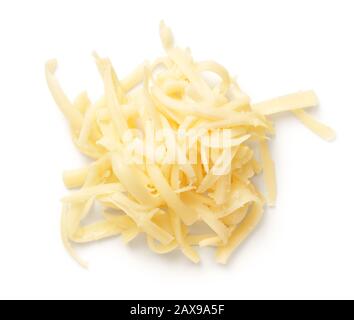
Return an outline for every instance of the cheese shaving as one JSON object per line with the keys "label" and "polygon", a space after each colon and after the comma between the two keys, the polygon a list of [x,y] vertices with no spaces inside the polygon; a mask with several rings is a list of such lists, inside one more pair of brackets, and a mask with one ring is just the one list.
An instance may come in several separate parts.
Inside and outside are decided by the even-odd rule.
{"label": "cheese shaving", "polygon": [[[263,214],[265,200],[251,179],[263,172],[267,203],[272,207],[276,200],[276,186],[275,167],[268,144],[275,131],[270,116],[283,112],[290,112],[312,131],[328,141],[336,137],[332,129],[316,120],[304,110],[318,104],[317,95],[312,91],[300,92],[253,104],[250,99],[230,76],[226,68],[214,61],[194,62],[190,50],[175,46],[171,30],[161,21],[160,36],[166,55],[151,62],[145,61],[125,77],[119,78],[111,62],[94,52],[95,61],[103,83],[104,91],[102,97],[95,102],[91,102],[86,92],[82,92],[72,101],[66,96],[55,75],[57,60],[49,60],[45,67],[45,74],[49,89],[56,103],[66,118],[71,129],[72,138],[79,151],[93,159],[90,164],[78,169],[65,171],[63,175],[64,184],[69,189],[76,189],[62,199],[63,206],[61,228],[62,239],[67,252],[83,266],[87,266],[74,250],[73,244],[91,242],[119,235],[127,245],[140,234],[145,234],[148,248],[157,254],[166,254],[179,249],[192,263],[198,263],[200,258],[196,247],[216,247],[216,261],[225,264],[235,250],[257,226]],[[84,220],[98,203],[102,208],[100,221],[85,225]],[[199,235],[193,227],[203,223],[210,231]],[[258,147],[260,162],[256,157]],[[213,81],[207,75],[214,74]]]}

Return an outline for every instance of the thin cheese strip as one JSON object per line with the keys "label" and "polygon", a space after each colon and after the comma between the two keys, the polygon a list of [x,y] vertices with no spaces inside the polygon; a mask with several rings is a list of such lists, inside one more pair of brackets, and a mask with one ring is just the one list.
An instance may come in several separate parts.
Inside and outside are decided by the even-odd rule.
{"label": "thin cheese strip", "polygon": [[145,66],[144,70],[143,87],[142,93],[141,97],[142,97],[141,105],[145,106],[144,109],[146,112],[147,117],[148,115],[148,119],[152,121],[155,128],[159,129],[161,127],[160,118],[156,108],[154,104],[153,103],[150,93],[149,83],[151,80],[151,71],[148,66]]}
{"label": "thin cheese strip", "polygon": [[245,205],[222,219],[222,220],[225,224],[226,225],[230,227],[235,227],[240,223],[241,223],[246,216],[248,212],[249,208],[250,205]]}
{"label": "thin cheese strip", "polygon": [[229,235],[229,231],[227,227],[219,220],[216,217],[210,209],[205,206],[200,204],[199,206],[195,208],[198,213],[199,213],[201,218],[218,236],[223,242],[223,243],[227,243],[227,242]]}
{"label": "thin cheese strip", "polygon": [[97,109],[100,105],[100,101],[98,103],[91,105],[86,112],[85,115],[82,125],[82,126],[78,140],[78,143],[82,145],[86,145],[88,141],[90,133],[91,130],[95,120],[95,114],[97,110]]}
{"label": "thin cheese strip", "polygon": [[243,207],[247,204],[258,200],[258,196],[253,192],[250,189],[247,185],[243,185],[237,180],[232,187],[232,191],[229,199],[224,206],[220,208],[216,207],[216,216],[220,218],[225,217],[239,209]]}
{"label": "thin cheese strip", "polygon": [[266,187],[268,205],[273,206],[275,205],[276,197],[276,181],[275,168],[274,163],[271,157],[267,141],[263,140],[264,141],[260,141],[260,152],[262,160],[264,172],[264,179]]}
{"label": "thin cheese strip", "polygon": [[[102,96],[96,103],[98,105],[97,110],[97,115],[96,119],[102,121],[110,122],[112,119],[111,120],[111,115],[108,108],[106,107],[108,106],[106,96]],[[127,119],[138,116],[138,107],[136,102],[135,100],[133,101],[128,101],[128,103],[121,106],[124,117]]]}
{"label": "thin cheese strip", "polygon": [[164,22],[165,21],[161,21],[160,24],[159,29],[161,42],[166,51],[167,50],[172,48],[174,44],[174,40],[173,35],[170,29],[171,28],[168,28]]}
{"label": "thin cheese strip", "polygon": [[221,78],[222,82],[221,87],[223,92],[225,93],[230,85],[230,77],[228,72],[224,67],[217,63],[213,61],[202,61],[204,62],[199,62],[197,65],[197,69],[199,72],[208,71],[213,72],[219,76]]}
{"label": "thin cheese strip", "polygon": [[171,80],[167,79],[163,81],[161,81],[161,87],[165,93],[167,95],[173,97],[181,97],[185,91],[188,83],[184,80]]}
{"label": "thin cheese strip", "polygon": [[198,92],[200,97],[205,97],[204,101],[205,100],[209,101],[213,104],[213,97],[211,89],[197,71],[196,67],[193,63],[180,48],[171,48],[167,50],[167,53],[170,58],[178,67],[181,71],[191,82]]}
{"label": "thin cheese strip", "polygon": [[134,221],[128,216],[127,215],[123,215],[117,214],[104,210],[101,214],[107,221],[111,222],[119,227],[123,230],[132,229],[135,225]]}
{"label": "thin cheese strip", "polygon": [[272,132],[272,125],[268,122],[258,114],[251,112],[240,112],[236,113],[229,114],[229,117],[225,117],[225,119],[201,124],[200,128],[209,130],[213,129],[226,128],[233,128],[239,126],[244,126],[263,127]]}
{"label": "thin cheese strip", "polygon": [[253,159],[254,153],[249,147],[245,146],[241,146],[237,149],[237,153],[232,162],[232,171],[235,172],[235,170],[241,170],[243,171],[245,165]]}
{"label": "thin cheese strip", "polygon": [[108,107],[110,111],[113,122],[118,133],[121,138],[128,129],[128,125],[124,116],[121,106],[119,97],[114,86],[113,73],[112,66],[107,63],[104,72],[104,81],[105,91],[107,98]]}
{"label": "thin cheese strip", "polygon": [[[101,151],[100,153],[96,148],[94,148],[90,145],[82,146],[84,145],[79,144],[76,135],[77,137],[78,133],[77,134],[73,133],[72,136],[72,140],[74,144],[81,153],[90,158],[95,160],[99,159],[102,155]],[[79,132],[79,130],[76,131]]]}
{"label": "thin cheese strip", "polygon": [[121,84],[124,91],[127,92],[131,90],[143,81],[145,69],[145,65],[143,64],[140,65],[128,75],[124,78],[122,79]]}
{"label": "thin cheese strip", "polygon": [[136,223],[139,228],[155,239],[166,245],[170,243],[174,239],[172,235],[167,232],[151,221],[149,215],[144,212],[139,211],[127,206],[123,203],[119,201],[113,200],[117,207],[122,210]]}
{"label": "thin cheese strip", "polygon": [[253,110],[265,115],[269,115],[282,112],[296,109],[300,109],[317,106],[318,104],[318,100],[316,94],[312,91],[305,91],[284,96],[274,99],[252,105]]}
{"label": "thin cheese strip", "polygon": [[159,192],[161,196],[164,200],[171,208],[171,209],[175,211],[186,225],[190,225],[194,223],[197,219],[197,215],[195,211],[188,207],[183,203],[179,197],[173,190],[168,183],[157,166],[153,165],[147,165],[147,171],[151,179]]}
{"label": "thin cheese strip", "polygon": [[200,243],[205,240],[211,238],[216,237],[212,234],[197,234],[193,235],[190,235],[186,237],[186,239],[187,243],[191,246],[200,246]]}
{"label": "thin cheese strip", "polygon": [[138,231],[140,230],[136,227],[133,228],[128,230],[126,230],[122,232],[122,237],[123,241],[125,244],[129,244],[132,241],[138,236],[140,231]]}
{"label": "thin cheese strip", "polygon": [[215,189],[213,197],[216,205],[223,205],[226,201],[228,195],[230,191],[231,175],[229,172],[228,174],[220,177],[216,183]]}
{"label": "thin cheese strip", "polygon": [[211,140],[208,142],[204,140],[203,139],[202,144],[207,146],[210,148],[216,148],[220,149],[234,147],[239,145],[248,140],[248,139],[252,136],[248,134],[238,138],[227,140],[222,141],[222,143],[216,143],[216,142]]}
{"label": "thin cheese strip", "polygon": [[250,105],[250,98],[241,90],[236,81],[232,81],[232,82],[229,88],[229,92],[233,99],[231,100],[237,103],[235,107],[235,110],[242,111],[249,111],[251,110]]}
{"label": "thin cheese strip", "polygon": [[303,110],[299,109],[300,110],[292,110],[293,114],[307,127],[316,134],[322,138],[328,141],[331,141],[335,139],[335,132],[329,127],[323,124],[315,119],[310,115]]}
{"label": "thin cheese strip", "polygon": [[189,185],[191,186],[188,186],[177,189],[174,190],[176,194],[184,193],[195,189],[197,187],[193,186]]}
{"label": "thin cheese strip", "polygon": [[86,243],[96,241],[115,236],[119,235],[123,231],[121,227],[117,224],[107,221],[101,221],[87,226],[81,227],[76,231],[72,238],[72,240],[78,243]]}
{"label": "thin cheese strip", "polygon": [[85,188],[78,191],[73,192],[69,195],[63,198],[61,202],[72,203],[86,202],[89,198],[94,197],[103,196],[117,192],[124,192],[125,188],[119,183],[112,183],[110,184],[103,184]]}
{"label": "thin cheese strip", "polygon": [[136,211],[146,212],[151,211],[153,207],[145,205],[142,205],[131,199],[124,193],[122,192],[116,192],[101,198],[99,200],[104,203],[109,203],[107,202],[116,203],[121,203],[124,207],[128,207]]}
{"label": "thin cheese strip", "polygon": [[92,164],[90,165],[89,170],[84,183],[83,188],[91,187],[104,182],[108,171],[110,174],[111,164],[109,157],[105,156],[104,156]]}
{"label": "thin cheese strip", "polygon": [[78,169],[69,171],[65,171],[63,174],[63,180],[66,187],[70,189],[72,188],[76,188],[81,187],[84,183],[89,171],[89,167],[85,167]]}
{"label": "thin cheese strip", "polygon": [[238,150],[234,148],[234,150],[224,150],[220,157],[219,157],[214,165],[211,170],[207,173],[202,181],[199,186],[197,190],[198,193],[202,193],[206,191],[213,186],[222,175],[228,174],[228,172],[231,166],[231,162],[235,155],[237,151]]}
{"label": "thin cheese strip", "polygon": [[148,220],[141,225],[140,226],[146,233],[163,244],[163,245],[167,245],[171,243],[174,239],[170,234],[152,222]]}
{"label": "thin cheese strip", "polygon": [[69,239],[68,228],[68,205],[64,205],[63,208],[61,218],[61,236],[64,246],[73,259],[77,261],[83,268],[87,268],[88,267],[87,262],[81,259],[80,257],[73,248],[71,243]]}
{"label": "thin cheese strip", "polygon": [[166,95],[161,89],[157,87],[153,87],[151,91],[154,98],[167,108],[176,113],[180,115],[185,115],[183,116],[192,115],[209,119],[222,119],[228,116],[230,116],[230,112],[222,110],[218,110],[207,107],[202,107],[196,103],[174,99]]}
{"label": "thin cheese strip", "polygon": [[48,87],[56,103],[66,117],[75,132],[80,129],[82,124],[83,119],[80,111],[75,108],[66,96],[63,91],[54,75],[57,68],[57,60],[51,60],[46,63],[45,71]]}
{"label": "thin cheese strip", "polygon": [[215,237],[211,237],[210,238],[204,239],[199,242],[199,246],[201,247],[212,246],[218,246],[222,245],[222,242],[221,242],[219,237]]}
{"label": "thin cheese strip", "polygon": [[84,91],[76,97],[73,103],[73,106],[81,112],[81,114],[85,114],[86,111],[91,104],[91,102],[86,91]]}
{"label": "thin cheese strip", "polygon": [[231,236],[228,243],[225,245],[220,246],[217,250],[216,254],[216,258],[217,262],[222,264],[226,264],[230,257],[232,253],[247,237],[254,229],[257,225],[262,217],[262,213],[263,209],[261,203],[255,203],[252,208],[250,213],[246,217],[243,221],[235,230]]}
{"label": "thin cheese strip", "polygon": [[[134,198],[142,204],[153,206],[158,204],[158,199],[151,194],[146,187],[147,183],[143,174],[133,165],[126,165],[123,157],[117,153],[112,155],[112,162],[113,170],[115,174],[126,189]],[[131,179],[132,176],[135,179]]]}
{"label": "thin cheese strip", "polygon": [[71,240],[72,240],[76,232],[80,226],[80,222],[87,216],[94,203],[94,198],[90,198],[87,202],[79,203],[75,203],[68,206],[66,221],[67,225],[66,228],[68,236]]}
{"label": "thin cheese strip", "polygon": [[185,238],[182,231],[181,222],[180,218],[171,210],[169,212],[172,226],[174,230],[175,237],[177,242],[181,247],[183,254],[193,262],[197,264],[200,260],[199,256],[196,252],[190,245],[189,241]]}
{"label": "thin cheese strip", "polygon": [[204,194],[200,194],[195,192],[188,192],[190,193],[183,194],[183,199],[187,199],[189,201],[196,203],[200,203],[205,205],[211,207],[215,205],[215,201],[210,197]]}
{"label": "thin cheese strip", "polygon": [[165,254],[169,253],[177,248],[178,245],[176,241],[175,240],[166,245],[156,242],[154,240],[151,236],[147,236],[147,242],[150,249],[154,252],[160,254]]}
{"label": "thin cheese strip", "polygon": [[176,190],[180,188],[180,183],[181,185],[180,178],[180,171],[179,166],[176,165],[172,167],[171,174],[170,184],[173,189]]}

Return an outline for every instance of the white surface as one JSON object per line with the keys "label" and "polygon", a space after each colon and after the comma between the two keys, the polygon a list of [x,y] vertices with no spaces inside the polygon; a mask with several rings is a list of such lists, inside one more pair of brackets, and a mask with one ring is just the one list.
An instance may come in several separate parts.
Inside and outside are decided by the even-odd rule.
{"label": "white surface", "polygon": [[[181,1],[63,1],[13,1],[0,1],[0,28],[1,156],[0,179],[2,204],[0,218],[0,298],[114,298],[118,299],[163,298],[229,299],[254,298],[354,298],[354,252],[353,167],[354,87],[353,1]],[[158,24],[162,18],[171,26],[180,45],[190,46],[196,59],[216,59],[237,76],[242,87],[256,101],[304,89],[314,89],[320,98],[321,107],[313,113],[336,129],[339,138],[331,145],[319,139],[289,115],[278,117],[277,136],[272,145],[277,168],[279,196],[276,208],[266,210],[264,219],[256,231],[236,253],[230,263],[225,267],[214,264],[212,250],[202,250],[203,264],[195,267],[178,254],[159,257],[148,251],[142,240],[125,247],[119,238],[82,247],[78,252],[91,263],[89,271],[82,270],[64,251],[59,234],[60,198],[66,193],[60,177],[63,169],[75,168],[84,162],[71,144],[66,124],[48,92],[44,78],[44,62],[50,58],[59,58],[59,78],[71,98],[86,88],[93,99],[100,94],[102,87],[90,54],[92,50],[111,57],[119,73],[124,74],[145,59],[151,59],[163,53],[158,39]]]}

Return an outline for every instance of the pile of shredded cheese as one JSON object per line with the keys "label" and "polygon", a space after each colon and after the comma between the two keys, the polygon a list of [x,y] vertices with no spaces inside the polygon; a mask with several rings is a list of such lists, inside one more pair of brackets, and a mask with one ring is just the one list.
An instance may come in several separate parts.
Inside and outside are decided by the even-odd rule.
{"label": "pile of shredded cheese", "polygon": [[[63,176],[65,185],[71,189],[77,189],[63,199],[62,226],[62,238],[68,251],[80,264],[86,265],[75,252],[71,243],[85,243],[109,237],[121,235],[124,242],[128,243],[142,233],[146,236],[147,244],[152,251],[163,254],[179,249],[187,258],[197,264],[200,260],[196,247],[211,246],[216,248],[216,261],[225,264],[233,252],[257,225],[262,216],[264,204],[274,205],[276,198],[275,170],[268,146],[268,140],[275,134],[269,115],[290,111],[306,126],[323,138],[329,140],[334,138],[334,132],[328,127],[318,122],[303,109],[318,105],[316,95],[311,91],[295,93],[258,104],[251,104],[249,97],[243,93],[224,67],[213,61],[195,62],[189,50],[175,46],[170,29],[162,22],[160,26],[160,36],[166,55],[151,63],[145,62],[125,78],[119,79],[110,61],[93,54],[104,85],[104,94],[97,102],[91,102],[86,93],[82,93],[72,103],[64,93],[55,76],[57,64],[55,60],[48,61],[45,69],[48,85],[55,101],[69,122],[74,143],[81,152],[93,159],[91,164],[79,169],[65,172]],[[161,150],[159,158],[152,162],[148,150],[135,159],[130,149],[134,143],[143,143],[151,151]],[[101,220],[90,224],[82,223],[96,203],[102,205]],[[265,200],[250,179],[263,171],[266,194]],[[211,139],[219,130],[228,130],[229,136],[226,144],[221,145]],[[151,129],[176,133],[176,140],[168,134],[156,138],[150,136]],[[162,161],[172,154],[172,150],[177,151],[180,161],[172,162]],[[194,142],[184,149],[180,132]],[[211,73],[219,80],[213,82],[206,76]],[[209,139],[197,139],[200,131]],[[200,224],[206,224],[206,231],[201,231]],[[191,161],[192,155],[196,161]]]}

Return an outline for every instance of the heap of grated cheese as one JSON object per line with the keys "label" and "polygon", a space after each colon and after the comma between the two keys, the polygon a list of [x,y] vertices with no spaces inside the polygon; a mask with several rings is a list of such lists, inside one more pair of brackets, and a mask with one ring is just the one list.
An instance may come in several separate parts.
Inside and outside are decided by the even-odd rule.
{"label": "heap of grated cheese", "polygon": [[[160,26],[160,37],[167,55],[151,63],[145,62],[125,78],[119,79],[110,61],[93,54],[104,85],[104,94],[97,102],[91,102],[86,93],[82,93],[72,103],[64,93],[55,76],[57,64],[55,60],[48,61],[45,68],[47,83],[55,101],[69,122],[74,143],[81,152],[92,159],[92,164],[79,169],[65,172],[63,176],[65,185],[71,189],[77,189],[63,199],[62,226],[62,239],[68,251],[82,266],[86,265],[74,251],[71,243],[85,243],[120,235],[127,244],[140,234],[145,234],[149,249],[162,255],[178,249],[195,264],[200,260],[196,246],[211,246],[216,248],[216,261],[225,264],[233,252],[257,225],[262,216],[264,204],[274,205],[276,198],[275,170],[268,146],[268,141],[275,132],[268,116],[282,112],[291,112],[306,126],[324,139],[330,140],[334,138],[334,131],[312,118],[304,109],[318,105],[316,95],[311,91],[295,93],[257,104],[251,104],[249,97],[243,93],[224,67],[213,61],[195,62],[189,49],[176,48],[170,29],[162,22]],[[93,205],[98,203],[102,206],[101,220],[90,224],[83,224]],[[250,179],[263,171],[266,190],[266,201]],[[210,138],[221,130],[227,130],[230,135],[227,143],[221,144]],[[133,143],[146,145],[146,151],[135,159],[131,149]],[[193,141],[187,149],[182,146],[181,131]],[[176,133],[175,137],[169,135],[151,136],[151,130]],[[176,151],[181,161],[163,161],[172,154],[172,150]],[[155,152],[159,148],[161,156],[151,161],[148,150]],[[212,83],[205,73],[214,73],[219,80]],[[207,231],[197,232],[195,226],[207,225]],[[259,150],[260,160],[256,160],[255,147]],[[199,131],[203,133],[208,139],[199,139]]]}

